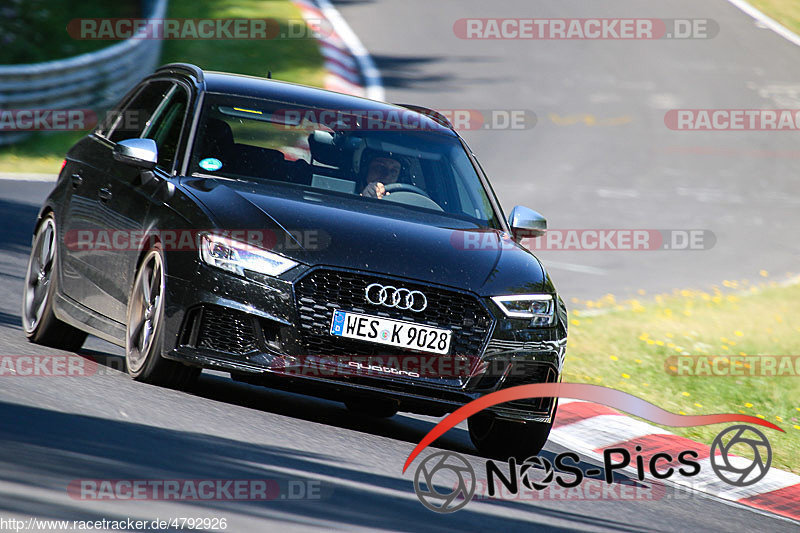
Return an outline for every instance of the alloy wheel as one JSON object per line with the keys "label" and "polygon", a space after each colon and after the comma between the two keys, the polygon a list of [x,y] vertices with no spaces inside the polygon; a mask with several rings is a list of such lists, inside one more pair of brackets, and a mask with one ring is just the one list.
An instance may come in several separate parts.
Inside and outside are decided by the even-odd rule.
{"label": "alloy wheel", "polygon": [[136,278],[129,305],[129,313],[126,340],[126,354],[128,367],[131,372],[138,372],[151,355],[158,332],[157,330],[161,321],[164,286],[164,275],[162,258],[159,252],[155,250],[149,253],[144,260]]}
{"label": "alloy wheel", "polygon": [[26,332],[30,334],[36,329],[42,319],[49,297],[55,258],[55,224],[52,218],[46,218],[42,226],[36,234],[26,276],[24,302],[24,324]]}

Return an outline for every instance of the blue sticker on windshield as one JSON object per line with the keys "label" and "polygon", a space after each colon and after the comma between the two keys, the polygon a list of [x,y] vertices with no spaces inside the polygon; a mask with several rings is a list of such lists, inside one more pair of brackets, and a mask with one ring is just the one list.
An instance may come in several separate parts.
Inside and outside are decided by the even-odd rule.
{"label": "blue sticker on windshield", "polygon": [[214,171],[218,170],[222,167],[222,163],[219,159],[213,158],[205,158],[199,162],[199,166],[205,170],[210,171]]}

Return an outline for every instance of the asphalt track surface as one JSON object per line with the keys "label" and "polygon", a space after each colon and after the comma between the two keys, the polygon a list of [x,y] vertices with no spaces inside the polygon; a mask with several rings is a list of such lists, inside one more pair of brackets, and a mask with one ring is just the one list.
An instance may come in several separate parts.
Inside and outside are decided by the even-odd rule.
{"label": "asphalt track surface", "polygon": [[[673,288],[745,277],[755,269],[790,270],[799,248],[790,230],[797,227],[796,156],[758,156],[756,150],[794,154],[793,134],[675,133],[663,128],[664,107],[781,107],[748,86],[790,85],[797,74],[797,49],[753,23],[723,1],[654,3],[606,2],[588,7],[582,2],[495,3],[468,2],[342,2],[337,5],[378,61],[390,99],[445,108],[532,108],[541,120],[533,131],[469,132],[466,137],[485,165],[505,206],[522,202],[547,214],[553,227],[706,228],[717,233],[719,244],[709,252],[593,253],[542,253],[565,295],[587,297],[612,290]],[[426,511],[412,492],[412,472],[400,474],[405,459],[436,419],[405,415],[378,421],[350,414],[339,404],[238,384],[221,375],[203,374],[195,391],[182,393],[136,383],[119,371],[121,349],[91,338],[81,352],[104,364],[92,377],[50,378],[3,377],[0,386],[0,517],[75,519],[226,517],[229,531],[335,529],[455,531],[570,530],[602,531],[795,530],[796,525],[702,496],[650,501],[476,501],[451,516]],[[723,32],[710,42],[471,42],[456,40],[451,29],[454,18],[478,16],[583,16],[709,17],[718,21]],[[304,500],[183,502],[87,501],[70,498],[65,489],[72,480],[87,479],[269,479],[319,482],[321,498]],[[51,184],[0,181],[0,344],[4,355],[59,353],[26,342],[20,326],[19,305],[32,221]],[[633,116],[631,123],[620,127],[554,126],[541,119],[551,112],[562,115],[590,113],[598,117]],[[462,452],[481,475],[482,467],[462,427],[437,442],[437,448]],[[565,450],[549,443],[546,455]]]}
{"label": "asphalt track surface", "polygon": [[[401,2],[345,0],[335,3],[380,68],[388,100],[450,110],[531,110],[539,117],[535,128],[522,130],[482,130],[461,132],[486,170],[506,212],[519,203],[543,213],[552,229],[707,229],[715,234],[718,242],[708,251],[539,251],[562,295],[584,299],[611,293],[623,297],[643,288],[648,292],[707,287],[727,279],[758,279],[761,268],[777,278],[799,270],[800,244],[795,228],[800,227],[800,149],[796,132],[672,131],[665,126],[664,115],[670,109],[800,109],[800,48],[759,25],[725,0],[641,2],[630,0],[481,1],[410,0]],[[721,28],[716,38],[703,40],[597,41],[561,40],[466,40],[455,37],[452,24],[459,18],[581,18],[626,17],[713,19]]]}

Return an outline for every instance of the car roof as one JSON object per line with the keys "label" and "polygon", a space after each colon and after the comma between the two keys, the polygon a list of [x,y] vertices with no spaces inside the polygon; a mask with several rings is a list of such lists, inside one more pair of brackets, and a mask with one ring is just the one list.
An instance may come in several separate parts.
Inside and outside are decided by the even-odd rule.
{"label": "car roof", "polygon": [[205,92],[219,93],[274,100],[310,108],[342,110],[352,112],[362,112],[377,111],[381,113],[417,113],[420,117],[420,129],[457,136],[454,131],[427,115],[406,107],[303,85],[271,79],[212,71],[203,71],[203,83]]}

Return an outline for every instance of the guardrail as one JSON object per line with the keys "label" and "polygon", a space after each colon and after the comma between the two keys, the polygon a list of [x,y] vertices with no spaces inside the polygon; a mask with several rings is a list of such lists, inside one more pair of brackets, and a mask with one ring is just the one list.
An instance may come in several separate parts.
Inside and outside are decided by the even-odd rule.
{"label": "guardrail", "polygon": [[[0,66],[0,109],[105,109],[117,101],[128,90],[159,65],[161,47],[161,39],[139,38],[135,37],[97,51],[65,59],[32,64]],[[144,18],[163,19],[166,12],[167,0],[142,0]],[[0,145],[15,143],[30,135],[29,131],[21,132],[0,132]]]}

